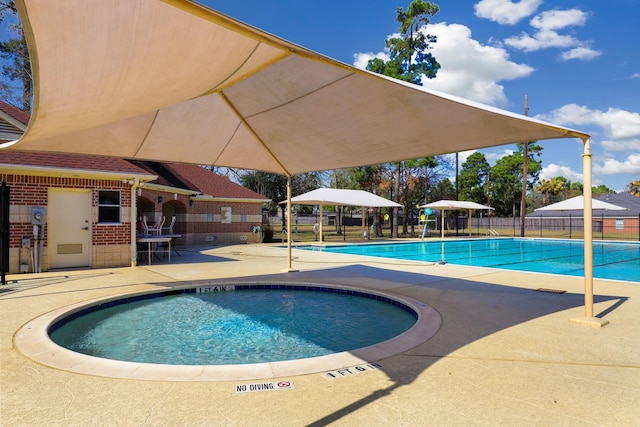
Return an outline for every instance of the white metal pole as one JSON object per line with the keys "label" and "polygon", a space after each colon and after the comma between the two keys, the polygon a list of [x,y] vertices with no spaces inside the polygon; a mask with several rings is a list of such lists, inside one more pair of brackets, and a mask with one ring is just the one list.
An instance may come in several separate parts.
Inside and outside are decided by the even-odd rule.
{"label": "white metal pole", "polygon": [[570,319],[575,322],[586,324],[590,326],[600,327],[609,323],[608,321],[594,317],[593,312],[593,235],[592,188],[592,161],[590,149],[590,138],[583,139],[584,146],[583,161],[583,170],[584,180],[583,184],[584,216],[584,285],[585,318],[581,319]]}
{"label": "white metal pole", "polygon": [[292,240],[291,233],[291,211],[292,213],[291,204],[291,196],[292,192],[291,187],[291,176],[287,174],[287,212],[286,216],[287,220],[287,246],[288,264],[287,268],[290,272],[292,269],[292,243],[291,238]]}

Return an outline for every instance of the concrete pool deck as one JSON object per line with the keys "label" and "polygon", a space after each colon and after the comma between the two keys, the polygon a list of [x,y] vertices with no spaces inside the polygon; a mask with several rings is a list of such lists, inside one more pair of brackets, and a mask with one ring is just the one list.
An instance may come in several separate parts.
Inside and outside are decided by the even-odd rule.
{"label": "concrete pool deck", "polygon": [[[181,252],[182,257],[172,257],[172,264],[162,263],[129,268],[48,272],[36,275],[9,275],[7,285],[0,289],[0,426],[132,425],[163,426],[213,425],[218,426],[343,425],[347,426],[504,425],[637,425],[640,412],[640,283],[595,279],[594,313],[611,323],[600,329],[569,322],[584,315],[582,278],[578,278],[400,261],[293,250],[295,272],[286,272],[286,250],[271,245],[239,245]],[[328,283],[385,292],[422,301],[437,311],[443,322],[434,336],[399,354],[340,370],[259,380],[187,381],[122,379],[70,372],[38,363],[17,350],[14,342],[21,328],[34,319],[58,309],[91,300],[134,292],[183,286],[195,280],[247,280]],[[277,383],[292,384],[278,391],[268,388]],[[566,291],[562,294],[534,291],[540,288]]]}

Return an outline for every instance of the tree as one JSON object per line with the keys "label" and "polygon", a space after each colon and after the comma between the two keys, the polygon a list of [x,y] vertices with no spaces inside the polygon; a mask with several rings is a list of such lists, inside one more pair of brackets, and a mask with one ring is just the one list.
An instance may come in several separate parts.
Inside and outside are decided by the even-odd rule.
{"label": "tree", "polygon": [[[9,30],[17,36],[9,40],[0,42],[0,57],[6,61],[2,68],[4,76],[13,82],[17,81],[20,87],[12,87],[4,80],[0,85],[0,96],[9,103],[18,107],[27,112],[31,110],[31,105],[33,94],[33,90],[30,57],[21,24],[19,22],[8,26]],[[17,17],[17,11],[13,1],[0,1],[0,21],[5,22],[9,16]],[[16,91],[22,95],[16,95]]]}
{"label": "tree", "polygon": [[547,205],[547,198],[549,195],[556,196],[561,193],[565,186],[566,180],[561,179],[561,177],[555,177],[548,180],[542,179],[539,184],[536,188],[536,191],[543,194],[543,205]]}
{"label": "tree", "polygon": [[458,177],[459,183],[460,193],[463,199],[486,205],[487,199],[487,182],[491,168],[484,154],[477,152],[473,152],[461,166],[461,170]]}
{"label": "tree", "polygon": [[615,191],[609,188],[606,185],[602,184],[601,185],[592,187],[592,193],[593,197],[594,197],[606,194],[615,194]]}
{"label": "tree", "polygon": [[[379,58],[374,58],[368,62],[367,70],[421,86],[423,75],[430,79],[435,77],[440,65],[432,54],[428,52],[432,43],[437,43],[436,35],[427,34],[424,30],[432,18],[439,10],[438,5],[422,0],[413,0],[405,11],[400,7],[396,7],[396,22],[400,24],[398,29],[399,37],[390,37],[384,42],[389,53],[389,60],[385,61]],[[403,167],[403,162],[396,162],[395,167],[393,200],[400,204],[402,182],[401,178]],[[397,237],[398,211],[395,207],[393,213],[391,237]]]}
{"label": "tree", "polygon": [[628,190],[631,194],[635,196],[640,197],[640,180],[634,180],[627,185]]}
{"label": "tree", "polygon": [[431,43],[437,43],[436,35],[426,34],[423,30],[433,16],[440,10],[437,4],[420,0],[413,0],[405,12],[400,6],[396,10],[396,20],[400,25],[398,31],[400,36],[388,38],[385,43],[389,53],[389,60],[385,62],[378,57],[368,61],[367,70],[408,82],[421,85],[423,76],[434,78],[440,66],[435,57],[428,51]]}
{"label": "tree", "polygon": [[[384,193],[389,191],[389,181],[384,179],[385,168],[384,165],[373,165],[369,166],[351,168],[351,178],[356,186],[360,189],[382,196]],[[380,226],[380,208],[374,208],[373,223],[375,230],[375,237],[383,237],[382,230]],[[366,211],[362,215],[362,221],[367,224],[368,221],[368,215]]]}
{"label": "tree", "polygon": [[417,159],[404,161],[402,180],[403,185],[399,201],[404,207],[403,216],[403,234],[407,236],[409,223],[411,226],[411,236],[413,237],[415,233],[413,218],[417,216],[416,206],[422,204],[427,193],[430,187],[436,183],[440,177],[436,170],[440,163],[438,159],[433,157],[428,157]]}
{"label": "tree", "polygon": [[[496,209],[495,214],[499,215],[516,217],[520,210],[522,192],[523,170],[524,144],[517,144],[517,150],[510,155],[500,158],[491,170],[491,196],[492,206]],[[534,158],[540,156],[543,148],[535,143],[531,142],[528,145],[528,163],[527,161],[529,179],[527,181],[527,188],[531,188],[538,180],[539,174],[542,168],[542,163]]]}
{"label": "tree", "polygon": [[[245,187],[262,195],[272,200],[269,206],[269,212],[276,212],[280,208],[282,215],[282,225],[286,226],[286,204],[279,204],[280,201],[287,199],[287,178],[283,175],[259,171],[245,171],[239,178],[240,183]],[[293,176],[291,180],[292,191],[292,195],[299,195],[317,188],[321,187],[321,176],[317,173],[306,173]]]}

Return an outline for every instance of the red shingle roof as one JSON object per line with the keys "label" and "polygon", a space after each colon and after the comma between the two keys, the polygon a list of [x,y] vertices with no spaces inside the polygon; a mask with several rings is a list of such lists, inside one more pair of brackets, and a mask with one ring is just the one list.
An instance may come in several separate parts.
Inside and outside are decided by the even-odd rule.
{"label": "red shingle roof", "polygon": [[127,173],[138,175],[151,175],[146,171],[122,159],[116,158],[91,156],[71,154],[32,152],[5,150],[0,150],[0,164],[4,164],[47,167],[55,168],[74,169],[86,171],[104,172]]}
{"label": "red shingle roof", "polygon": [[22,123],[22,124],[27,125],[30,119],[30,114],[18,108],[4,102],[0,101],[0,110]]}
{"label": "red shingle roof", "polygon": [[202,194],[218,197],[266,200],[265,197],[236,183],[232,182],[228,177],[217,174],[200,166],[192,164],[169,163],[165,163],[164,166],[178,176],[194,185]]}

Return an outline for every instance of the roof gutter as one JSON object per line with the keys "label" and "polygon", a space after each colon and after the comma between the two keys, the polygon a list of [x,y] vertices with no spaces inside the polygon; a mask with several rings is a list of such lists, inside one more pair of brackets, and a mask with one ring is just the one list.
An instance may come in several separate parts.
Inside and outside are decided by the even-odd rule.
{"label": "roof gutter", "polygon": [[144,183],[157,179],[158,175],[142,174],[127,172],[93,171],[67,168],[47,167],[26,165],[4,164],[0,164],[0,169],[1,173],[38,176],[51,176],[63,178],[87,178],[98,179],[135,181],[137,179],[139,182]]}
{"label": "roof gutter", "polygon": [[198,202],[220,202],[243,203],[256,203],[258,204],[267,203],[271,201],[270,199],[237,198],[231,197],[218,197],[207,195],[199,194],[191,197],[192,200]]}

